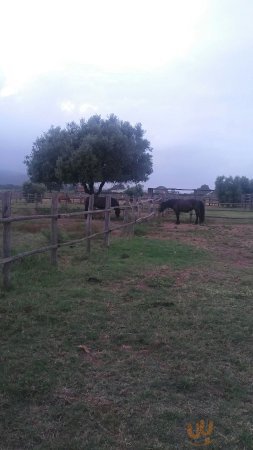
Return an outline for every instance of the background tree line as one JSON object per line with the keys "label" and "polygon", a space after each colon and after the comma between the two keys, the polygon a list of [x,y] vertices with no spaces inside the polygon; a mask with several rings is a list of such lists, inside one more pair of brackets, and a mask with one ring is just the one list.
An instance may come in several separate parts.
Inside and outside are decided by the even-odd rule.
{"label": "background tree line", "polygon": [[215,183],[215,191],[219,201],[222,203],[240,203],[241,201],[242,194],[253,194],[253,180],[248,178],[244,176],[240,177],[239,176],[233,177],[217,176]]}

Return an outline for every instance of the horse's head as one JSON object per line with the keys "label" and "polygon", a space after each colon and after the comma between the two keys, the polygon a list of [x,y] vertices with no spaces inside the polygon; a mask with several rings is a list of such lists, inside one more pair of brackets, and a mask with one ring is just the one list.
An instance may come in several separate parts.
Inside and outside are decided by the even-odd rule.
{"label": "horse's head", "polygon": [[166,206],[165,207],[165,202],[161,202],[159,205],[158,212],[161,213],[165,210]]}
{"label": "horse's head", "polygon": [[115,215],[118,219],[120,216],[120,208],[114,208],[115,214]]}

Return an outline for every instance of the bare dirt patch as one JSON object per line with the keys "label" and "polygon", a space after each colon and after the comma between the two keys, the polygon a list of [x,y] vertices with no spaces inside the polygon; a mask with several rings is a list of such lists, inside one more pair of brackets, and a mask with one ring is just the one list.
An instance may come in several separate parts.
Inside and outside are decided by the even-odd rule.
{"label": "bare dirt patch", "polygon": [[243,268],[251,267],[253,262],[253,228],[251,225],[241,224],[221,225],[223,224],[208,226],[196,226],[192,224],[184,224],[176,225],[170,222],[161,222],[156,231],[152,231],[152,237],[162,239],[172,239],[184,243],[192,245],[205,250],[209,250],[210,252],[219,256],[220,260],[233,266]]}

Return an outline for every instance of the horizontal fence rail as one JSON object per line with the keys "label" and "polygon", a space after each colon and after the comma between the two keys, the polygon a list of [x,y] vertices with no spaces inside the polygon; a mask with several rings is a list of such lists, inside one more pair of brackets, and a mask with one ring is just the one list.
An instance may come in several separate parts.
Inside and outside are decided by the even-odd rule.
{"label": "horizontal fence rail", "polygon": [[[109,235],[114,231],[127,228],[133,233],[135,224],[152,218],[155,214],[155,199],[146,199],[139,202],[135,200],[131,203],[120,205],[120,210],[122,210],[124,215],[123,219],[124,223],[115,227],[111,227],[110,222],[110,216],[115,207],[111,207],[111,196],[107,194],[105,209],[93,209],[94,199],[94,195],[89,196],[89,207],[87,211],[83,210],[77,212],[59,213],[58,208],[59,202],[58,200],[59,194],[53,194],[51,198],[51,214],[39,214],[16,216],[11,216],[11,193],[7,192],[2,195],[2,217],[0,221],[3,227],[3,257],[0,259],[0,263],[3,267],[3,282],[4,288],[10,288],[11,263],[32,255],[39,254],[47,252],[51,252],[51,264],[57,265],[57,250],[61,247],[74,245],[86,241],[86,248],[88,255],[91,251],[91,242],[93,238],[100,236],[104,236],[104,246],[109,247]],[[51,221],[50,245],[20,253],[15,255],[11,255],[11,223],[38,220],[44,219]],[[83,217],[86,221],[86,235],[82,238],[70,240],[62,243],[58,239],[58,221],[63,218],[79,217]],[[104,230],[96,233],[92,232],[92,217],[102,213],[104,216]],[[141,217],[140,212],[144,205],[148,208],[148,214]]]}

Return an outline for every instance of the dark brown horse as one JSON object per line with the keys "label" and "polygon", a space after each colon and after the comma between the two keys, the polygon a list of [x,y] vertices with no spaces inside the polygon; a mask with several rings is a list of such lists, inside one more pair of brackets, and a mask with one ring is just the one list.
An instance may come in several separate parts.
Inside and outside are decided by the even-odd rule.
{"label": "dark brown horse", "polygon": [[169,199],[169,200],[162,202],[159,207],[159,212],[163,212],[165,209],[170,208],[175,212],[177,220],[175,223],[180,224],[179,218],[180,214],[180,212],[189,212],[193,210],[195,211],[196,217],[195,224],[200,224],[204,222],[205,216],[205,206],[203,202],[199,200],[193,199]]}
{"label": "dark brown horse", "polygon": [[62,203],[71,203],[71,199],[69,195],[68,194],[63,192],[64,193],[60,193],[58,196],[58,202],[60,203],[64,202]]}
{"label": "dark brown horse", "polygon": [[[94,208],[99,209],[105,209],[106,205],[106,197],[100,197],[95,195],[94,198]],[[113,207],[115,212],[116,217],[119,217],[120,215],[120,209],[118,201],[115,198],[111,197],[111,207]],[[85,211],[88,211],[89,203],[89,197],[87,197],[85,203]]]}

